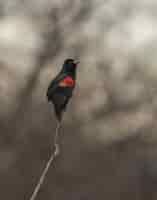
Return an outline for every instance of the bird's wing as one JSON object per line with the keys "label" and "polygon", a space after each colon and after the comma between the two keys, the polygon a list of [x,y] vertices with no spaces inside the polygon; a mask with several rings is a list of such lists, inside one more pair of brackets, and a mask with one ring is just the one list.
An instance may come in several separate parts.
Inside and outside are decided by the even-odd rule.
{"label": "bird's wing", "polygon": [[66,77],[59,82],[59,86],[62,87],[74,87],[75,85],[75,80],[74,80],[69,76]]}
{"label": "bird's wing", "polygon": [[47,95],[48,99],[49,99],[53,92],[57,89],[59,82],[63,80],[67,75],[65,74],[58,74],[60,75],[56,76],[56,78],[52,80],[47,90]]}

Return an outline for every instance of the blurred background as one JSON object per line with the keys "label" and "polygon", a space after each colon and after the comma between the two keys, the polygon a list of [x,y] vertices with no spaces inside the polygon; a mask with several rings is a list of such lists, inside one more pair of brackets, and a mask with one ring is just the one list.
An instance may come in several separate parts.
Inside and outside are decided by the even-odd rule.
{"label": "blurred background", "polygon": [[56,123],[52,107],[46,100],[46,91],[49,83],[59,70],[65,58],[70,57],[80,59],[77,76],[78,82],[74,97],[69,106],[65,116],[60,136],[61,154],[51,168],[37,199],[56,200],[133,200],[157,200],[157,125],[156,121],[157,113],[157,25],[157,2],[153,0],[88,0],[84,1],[78,0],[0,0],[0,198],[6,200],[28,200],[45,164],[50,155]]}

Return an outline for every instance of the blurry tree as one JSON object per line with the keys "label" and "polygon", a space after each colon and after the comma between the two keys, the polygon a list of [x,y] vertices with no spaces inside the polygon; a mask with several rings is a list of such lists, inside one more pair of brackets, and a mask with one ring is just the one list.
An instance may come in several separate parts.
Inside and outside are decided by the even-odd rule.
{"label": "blurry tree", "polygon": [[156,119],[157,109],[156,98],[157,86],[156,54],[157,44],[156,40],[157,32],[156,24],[157,18],[156,12],[157,4],[155,0],[146,1],[140,0],[127,1],[123,0],[88,0],[84,1],[78,0],[53,1],[31,0],[0,0],[0,108],[0,157],[1,161],[0,170],[0,197],[6,200],[28,199],[50,153],[55,125],[52,109],[47,103],[45,95],[48,84],[55,75],[66,57],[72,57],[80,59],[81,63],[78,72],[78,86],[72,102],[65,117],[61,137],[62,154],[51,169],[40,193],[37,199],[57,199],[61,200],[72,199],[79,199],[102,200],[106,198],[110,200],[116,199],[155,200],[157,196],[156,188],[157,180],[157,164],[156,160],[157,154]]}

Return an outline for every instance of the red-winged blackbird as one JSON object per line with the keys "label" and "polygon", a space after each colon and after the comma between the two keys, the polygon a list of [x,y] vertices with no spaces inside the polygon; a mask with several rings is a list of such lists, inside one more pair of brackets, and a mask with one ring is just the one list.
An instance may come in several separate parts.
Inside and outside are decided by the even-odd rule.
{"label": "red-winged blackbird", "polygon": [[64,63],[61,70],[57,76],[52,80],[49,86],[47,91],[47,95],[48,101],[52,102],[54,106],[54,110],[58,121],[61,121],[63,112],[66,108],[69,101],[72,96],[73,91],[75,87],[76,75],[76,70],[78,62],[72,59],[66,59],[64,62]]}

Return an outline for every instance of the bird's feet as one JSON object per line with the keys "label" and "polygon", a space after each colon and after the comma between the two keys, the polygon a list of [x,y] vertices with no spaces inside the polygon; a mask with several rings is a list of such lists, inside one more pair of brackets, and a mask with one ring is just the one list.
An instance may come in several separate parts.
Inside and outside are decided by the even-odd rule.
{"label": "bird's feet", "polygon": [[54,151],[54,155],[57,156],[59,155],[60,151],[59,144],[55,143],[57,144],[54,144],[55,150]]}

